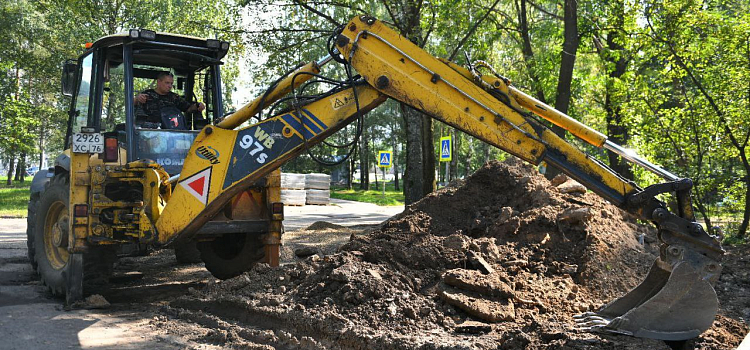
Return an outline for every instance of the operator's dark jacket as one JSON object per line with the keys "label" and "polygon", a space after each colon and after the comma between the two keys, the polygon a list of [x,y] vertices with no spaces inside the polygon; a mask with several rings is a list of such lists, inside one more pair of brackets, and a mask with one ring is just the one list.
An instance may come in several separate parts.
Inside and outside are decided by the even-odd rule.
{"label": "operator's dark jacket", "polygon": [[[169,92],[165,95],[160,95],[153,89],[149,89],[142,92],[148,96],[148,99],[145,103],[136,105],[136,115],[138,120],[154,123],[161,123],[161,111],[163,107],[173,106],[183,112],[184,112],[192,105],[175,93]],[[145,120],[143,119],[145,115]]]}

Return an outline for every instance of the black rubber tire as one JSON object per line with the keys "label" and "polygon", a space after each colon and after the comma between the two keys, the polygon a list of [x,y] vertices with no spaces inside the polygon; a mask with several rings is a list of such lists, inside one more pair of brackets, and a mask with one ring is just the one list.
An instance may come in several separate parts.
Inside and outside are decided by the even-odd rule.
{"label": "black rubber tire", "polygon": [[34,271],[37,271],[37,263],[35,259],[34,236],[34,229],[36,222],[36,213],[38,210],[40,194],[38,192],[30,194],[30,199],[28,204],[27,217],[27,255],[30,263]]}
{"label": "black rubber tire", "polygon": [[200,251],[197,246],[197,242],[193,240],[191,240],[178,244],[174,246],[174,254],[177,262],[181,264],[189,264],[198,263],[202,262],[201,255]]}
{"label": "black rubber tire", "polygon": [[236,234],[227,234],[212,241],[198,242],[197,246],[200,251],[202,260],[205,264],[206,269],[215,277],[221,279],[228,279],[237,276],[250,269],[265,257],[265,251],[260,234],[251,234],[240,233]]}
{"label": "black rubber tire", "polygon": [[[58,174],[47,184],[45,189],[40,196],[33,233],[34,241],[34,258],[37,264],[37,269],[42,281],[49,289],[52,294],[58,296],[65,296],[66,276],[69,272],[67,263],[55,265],[51,262],[46,251],[48,248],[44,241],[46,222],[53,206],[60,208],[60,202],[64,207],[63,212],[67,211],[69,203],[69,174]],[[83,294],[86,295],[103,290],[107,285],[117,258],[115,247],[109,246],[89,246],[89,251],[83,255]]]}

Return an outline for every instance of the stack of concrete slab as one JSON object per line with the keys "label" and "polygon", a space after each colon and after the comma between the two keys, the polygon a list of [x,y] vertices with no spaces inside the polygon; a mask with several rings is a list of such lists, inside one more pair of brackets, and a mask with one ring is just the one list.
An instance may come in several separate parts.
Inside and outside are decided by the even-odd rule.
{"label": "stack of concrete slab", "polygon": [[306,204],[315,205],[328,205],[330,201],[330,175],[324,174],[307,174],[305,177]]}
{"label": "stack of concrete slab", "polygon": [[306,185],[305,174],[281,173],[281,200],[285,205],[298,206],[305,205],[306,199],[305,183]]}

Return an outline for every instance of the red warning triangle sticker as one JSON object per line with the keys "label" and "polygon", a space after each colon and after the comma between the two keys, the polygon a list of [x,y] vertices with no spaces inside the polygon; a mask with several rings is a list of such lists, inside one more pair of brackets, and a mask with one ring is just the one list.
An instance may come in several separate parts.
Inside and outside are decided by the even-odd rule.
{"label": "red warning triangle sticker", "polygon": [[204,194],[205,177],[200,177],[202,178],[197,179],[187,185],[191,188],[200,196],[203,196]]}
{"label": "red warning triangle sticker", "polygon": [[206,204],[209,192],[210,185],[211,173],[212,168],[209,167],[183,180],[179,183],[186,191],[198,199],[201,203]]}

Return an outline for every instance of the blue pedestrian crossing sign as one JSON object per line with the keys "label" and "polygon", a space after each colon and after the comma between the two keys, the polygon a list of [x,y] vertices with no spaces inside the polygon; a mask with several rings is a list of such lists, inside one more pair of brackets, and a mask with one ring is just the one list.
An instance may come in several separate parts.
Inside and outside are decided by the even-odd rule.
{"label": "blue pedestrian crossing sign", "polygon": [[440,137],[440,161],[442,162],[446,161],[450,161],[452,160],[451,137],[452,136],[448,136],[444,137]]}
{"label": "blue pedestrian crossing sign", "polygon": [[378,158],[378,166],[386,168],[391,166],[392,162],[392,152],[388,151],[379,151]]}

